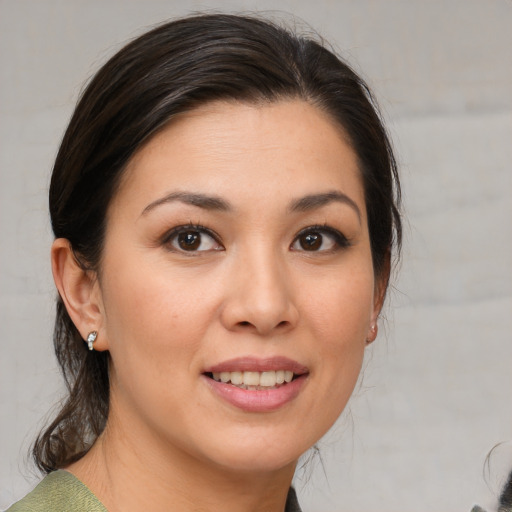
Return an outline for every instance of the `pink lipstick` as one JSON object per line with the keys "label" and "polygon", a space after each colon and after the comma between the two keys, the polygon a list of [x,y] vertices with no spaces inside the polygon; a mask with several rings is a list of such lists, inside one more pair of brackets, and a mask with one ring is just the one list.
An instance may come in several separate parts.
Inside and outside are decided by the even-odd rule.
{"label": "pink lipstick", "polygon": [[232,405],[247,412],[268,412],[276,410],[290,402],[297,396],[305,383],[309,373],[307,368],[297,362],[285,357],[260,358],[248,357],[243,357],[225,361],[207,368],[203,374],[206,383],[215,394]]}

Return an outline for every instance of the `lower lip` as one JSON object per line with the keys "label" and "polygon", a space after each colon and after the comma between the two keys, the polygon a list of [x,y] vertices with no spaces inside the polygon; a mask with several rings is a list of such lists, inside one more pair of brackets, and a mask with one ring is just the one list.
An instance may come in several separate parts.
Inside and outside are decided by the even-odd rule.
{"label": "lower lip", "polygon": [[202,376],[215,394],[230,404],[246,412],[269,412],[274,411],[284,406],[293,400],[299,393],[306,380],[307,374],[295,378],[292,382],[285,384],[273,389],[263,390],[248,390],[239,388],[233,385],[216,381],[204,375]]}

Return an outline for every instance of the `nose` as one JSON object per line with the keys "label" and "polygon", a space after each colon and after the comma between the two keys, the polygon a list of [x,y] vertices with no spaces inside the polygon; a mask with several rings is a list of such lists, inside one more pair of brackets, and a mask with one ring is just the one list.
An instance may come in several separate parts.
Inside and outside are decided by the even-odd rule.
{"label": "nose", "polygon": [[268,254],[253,254],[239,259],[235,264],[236,270],[231,274],[228,294],[225,299],[221,313],[221,321],[227,330],[253,333],[263,336],[286,332],[294,328],[300,317],[294,299],[293,282],[283,263],[270,250]]}

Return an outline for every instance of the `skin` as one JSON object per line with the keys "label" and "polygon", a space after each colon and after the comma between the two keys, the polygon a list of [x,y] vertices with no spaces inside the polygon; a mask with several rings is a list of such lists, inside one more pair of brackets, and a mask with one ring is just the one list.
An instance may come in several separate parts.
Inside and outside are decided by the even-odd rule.
{"label": "skin", "polygon": [[[89,331],[99,331],[95,349],[111,351],[111,408],[106,430],[85,457],[67,468],[90,487],[110,511],[167,510],[170,502],[179,511],[229,509],[282,511],[298,457],[320,439],[339,416],[350,397],[360,371],[365,346],[377,336],[373,326],[381,309],[386,279],[376,279],[372,263],[363,188],[356,158],[342,131],[321,110],[297,100],[256,106],[236,103],[213,103],[181,116],[152,139],[132,159],[108,211],[106,237],[99,275],[79,269],[65,239],[56,239],[52,251],[54,278],[71,316],[85,340]],[[203,374],[206,368],[234,357],[263,357],[286,356],[309,370],[297,397],[271,412],[247,412],[226,402],[212,391]],[[184,251],[172,229],[189,224],[204,226],[216,234],[212,237],[196,228],[183,229],[201,233],[200,250]],[[183,192],[213,196],[223,202],[227,209],[189,203],[190,196],[175,197]],[[340,198],[313,202],[306,208],[291,208],[303,197],[336,192]],[[305,235],[322,236],[316,250],[304,250]],[[310,226],[325,226],[342,234],[349,242],[339,245],[332,233]]]}

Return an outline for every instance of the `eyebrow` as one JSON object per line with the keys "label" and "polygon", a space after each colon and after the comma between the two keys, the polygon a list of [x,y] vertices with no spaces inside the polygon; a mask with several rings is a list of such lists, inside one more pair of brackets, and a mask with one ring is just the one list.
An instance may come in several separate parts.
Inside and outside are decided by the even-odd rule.
{"label": "eyebrow", "polygon": [[[163,197],[156,200],[145,207],[141,214],[144,215],[159,206],[177,201],[207,210],[228,212],[233,210],[232,206],[225,200],[216,196],[212,196],[200,193],[184,192],[173,192]],[[343,193],[338,191],[329,191],[329,192],[307,195],[292,201],[289,207],[289,211],[294,212],[306,212],[320,208],[334,202],[345,204],[352,208],[357,214],[359,221],[361,221],[361,212],[358,206],[350,197]]]}
{"label": "eyebrow", "polygon": [[177,201],[194,206],[196,206],[207,210],[226,211],[230,211],[232,208],[226,201],[220,198],[199,193],[181,192],[173,192],[151,203],[144,208],[141,215],[145,215],[152,210],[161,205]]}
{"label": "eyebrow", "polygon": [[308,195],[292,201],[290,208],[290,211],[297,212],[305,212],[320,208],[330,203],[335,202],[345,204],[352,208],[357,214],[360,222],[361,220],[361,212],[357,204],[350,197],[343,193],[338,191],[330,191],[328,192]]}

